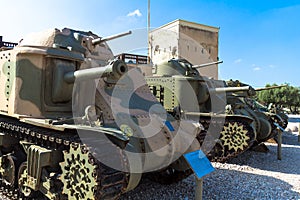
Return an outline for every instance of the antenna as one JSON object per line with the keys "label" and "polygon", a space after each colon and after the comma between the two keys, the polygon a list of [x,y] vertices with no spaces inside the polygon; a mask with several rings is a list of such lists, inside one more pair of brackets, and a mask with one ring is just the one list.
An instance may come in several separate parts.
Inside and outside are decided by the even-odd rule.
{"label": "antenna", "polygon": [[147,26],[148,42],[148,48],[149,46],[148,50],[149,48],[148,53],[148,63],[150,63],[152,56],[152,45],[150,39],[151,41],[150,34],[150,0],[148,0],[148,18],[147,22],[148,22]]}

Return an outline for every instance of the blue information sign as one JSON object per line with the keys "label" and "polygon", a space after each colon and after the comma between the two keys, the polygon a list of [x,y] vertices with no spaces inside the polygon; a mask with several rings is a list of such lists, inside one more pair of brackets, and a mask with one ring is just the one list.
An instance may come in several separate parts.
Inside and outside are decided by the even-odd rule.
{"label": "blue information sign", "polygon": [[201,150],[197,150],[197,151],[186,153],[188,154],[184,154],[185,159],[186,159],[193,171],[196,175],[198,179],[199,179],[208,174],[214,171],[215,169],[211,164],[207,157],[206,156]]}
{"label": "blue information sign", "polygon": [[165,121],[165,124],[171,132],[175,131],[175,130],[171,123],[169,122],[171,121]]}

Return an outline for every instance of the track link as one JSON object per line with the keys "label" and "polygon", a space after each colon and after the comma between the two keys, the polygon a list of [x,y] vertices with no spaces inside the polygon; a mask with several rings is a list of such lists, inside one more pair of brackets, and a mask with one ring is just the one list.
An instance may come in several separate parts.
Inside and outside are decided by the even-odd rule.
{"label": "track link", "polygon": [[[96,181],[96,186],[93,190],[94,195],[93,199],[97,200],[102,199],[117,199],[122,193],[128,182],[128,173],[123,172],[112,169],[94,158],[95,155],[98,158],[100,157],[94,153],[91,148],[81,142],[80,138],[75,130],[66,130],[62,132],[39,127],[24,123],[14,118],[6,117],[0,117],[0,132],[15,138],[20,141],[26,141],[45,148],[52,149],[58,149],[64,151],[70,151],[71,145],[85,147],[91,163],[95,169],[93,175]],[[26,199],[20,195],[20,191],[16,186],[7,184],[0,175],[0,193],[8,199]],[[66,195],[62,193],[63,188],[61,187],[55,192],[59,193],[58,199],[68,199]],[[126,168],[127,166],[126,160],[120,148],[119,155],[120,159]],[[40,196],[35,199],[48,199]],[[61,182],[58,178],[54,182]],[[62,186],[65,183],[61,183]]]}

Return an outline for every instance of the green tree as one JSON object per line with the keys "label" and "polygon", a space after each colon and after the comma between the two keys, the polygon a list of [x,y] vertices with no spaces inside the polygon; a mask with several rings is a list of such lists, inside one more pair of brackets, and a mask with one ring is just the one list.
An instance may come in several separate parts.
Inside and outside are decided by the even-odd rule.
{"label": "green tree", "polygon": [[[276,88],[268,90],[264,90],[257,93],[257,98],[259,102],[269,105],[271,103],[278,107],[285,107],[290,109],[291,113],[298,113],[298,109],[300,106],[300,88],[291,86],[288,84],[286,87]],[[277,84],[266,84],[266,87],[275,86],[277,86]]]}

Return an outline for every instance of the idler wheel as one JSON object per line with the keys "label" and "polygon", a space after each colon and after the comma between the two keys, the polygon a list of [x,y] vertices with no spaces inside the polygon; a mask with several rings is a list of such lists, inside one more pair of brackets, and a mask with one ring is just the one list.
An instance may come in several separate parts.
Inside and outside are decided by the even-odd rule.
{"label": "idler wheel", "polygon": [[18,183],[20,195],[21,199],[33,199],[31,198],[36,197],[36,192],[31,189],[31,188],[27,186],[27,162],[23,162],[20,166],[19,168],[18,175]]}
{"label": "idler wheel", "polygon": [[15,181],[15,164],[13,159],[11,155],[5,155],[0,157],[0,177],[6,182],[11,185],[14,185]]}

